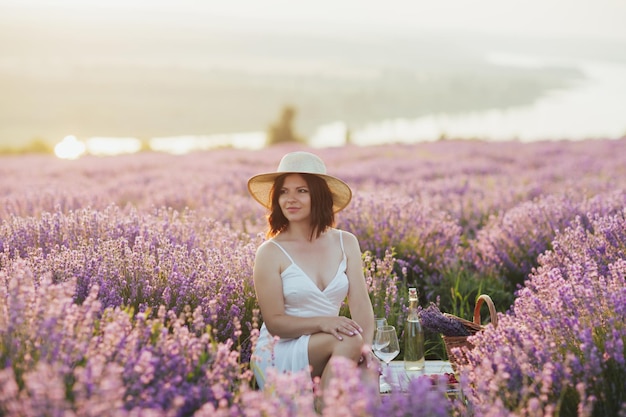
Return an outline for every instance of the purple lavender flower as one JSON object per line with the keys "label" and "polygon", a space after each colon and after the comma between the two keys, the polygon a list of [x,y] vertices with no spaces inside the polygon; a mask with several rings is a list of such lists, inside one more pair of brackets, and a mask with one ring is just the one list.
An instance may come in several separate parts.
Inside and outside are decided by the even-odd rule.
{"label": "purple lavender flower", "polygon": [[440,333],[446,336],[467,336],[471,334],[468,330],[460,321],[445,315],[441,312],[436,304],[431,303],[428,307],[420,310],[419,314],[420,322],[424,328],[434,333]]}
{"label": "purple lavender flower", "polygon": [[[226,149],[177,157],[155,153],[115,158],[85,158],[71,163],[41,156],[1,158],[0,196],[0,414],[51,414],[178,415],[286,415],[302,411],[310,398],[308,381],[285,378],[276,386],[301,387],[295,397],[250,391],[249,354],[260,324],[251,277],[252,263],[265,226],[263,210],[246,194],[245,177],[273,169],[285,150],[284,146],[257,151]],[[358,234],[364,252],[365,278],[375,310],[402,329],[406,281],[415,279],[428,300],[445,271],[461,263],[480,275],[499,274],[505,283],[524,282],[510,311],[493,327],[468,338],[476,347],[460,377],[476,415],[533,415],[573,406],[580,415],[617,415],[626,402],[623,392],[626,307],[626,221],[626,154],[622,151],[625,139],[592,141],[524,144],[459,141],[317,150],[334,173],[354,188],[354,204],[337,216],[338,225]],[[436,407],[429,415],[460,414],[443,397],[416,383],[409,397],[392,394],[369,413],[378,417],[426,412],[425,397]],[[356,378],[347,367],[339,372],[354,390],[337,397],[337,409],[354,414],[365,409]],[[243,402],[245,394],[260,394],[259,407]]]}

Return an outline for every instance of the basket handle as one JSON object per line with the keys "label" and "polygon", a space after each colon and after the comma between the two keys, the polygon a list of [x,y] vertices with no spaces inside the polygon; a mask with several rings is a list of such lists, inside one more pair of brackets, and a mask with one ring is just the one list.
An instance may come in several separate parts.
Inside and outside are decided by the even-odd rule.
{"label": "basket handle", "polygon": [[498,321],[495,306],[490,296],[486,294],[483,294],[478,297],[475,307],[474,312],[474,316],[473,320],[475,324],[481,325],[481,321],[480,310],[483,303],[485,301],[489,309],[491,321],[494,327],[497,327]]}

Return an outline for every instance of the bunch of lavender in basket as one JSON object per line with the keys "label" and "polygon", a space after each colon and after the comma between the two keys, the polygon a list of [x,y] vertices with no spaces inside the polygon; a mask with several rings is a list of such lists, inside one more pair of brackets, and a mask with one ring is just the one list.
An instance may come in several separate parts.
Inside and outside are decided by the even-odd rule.
{"label": "bunch of lavender in basket", "polygon": [[423,327],[428,330],[436,333],[440,333],[446,336],[467,336],[471,334],[466,327],[459,321],[449,316],[444,315],[439,309],[437,305],[431,302],[427,308],[421,310],[419,313],[420,320]]}

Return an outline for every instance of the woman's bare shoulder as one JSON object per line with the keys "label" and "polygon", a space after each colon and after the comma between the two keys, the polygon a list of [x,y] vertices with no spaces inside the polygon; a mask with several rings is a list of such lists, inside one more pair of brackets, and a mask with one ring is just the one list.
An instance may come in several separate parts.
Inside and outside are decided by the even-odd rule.
{"label": "woman's bare shoulder", "polygon": [[267,240],[261,244],[257,249],[256,254],[257,258],[260,256],[264,257],[269,256],[275,253],[278,248],[277,247],[271,240]]}
{"label": "woman's bare shoulder", "polygon": [[266,263],[277,264],[281,266],[281,270],[289,264],[289,260],[284,252],[282,245],[280,248],[278,243],[272,243],[272,240],[268,240],[259,246],[256,253],[256,262],[261,261]]}
{"label": "woman's bare shoulder", "polygon": [[348,231],[340,229],[333,229],[337,235],[341,234],[344,241],[345,242],[351,241],[355,242],[359,242],[356,236],[352,233]]}
{"label": "woman's bare shoulder", "polygon": [[344,243],[344,247],[349,250],[351,249],[360,251],[360,245],[357,237],[352,233],[351,232],[339,229],[335,229],[337,233],[337,234],[341,233],[341,237]]}
{"label": "woman's bare shoulder", "polygon": [[262,277],[279,276],[283,269],[284,270],[286,261],[283,259],[285,255],[283,254],[279,247],[269,241],[266,241],[258,247],[255,259],[255,281]]}

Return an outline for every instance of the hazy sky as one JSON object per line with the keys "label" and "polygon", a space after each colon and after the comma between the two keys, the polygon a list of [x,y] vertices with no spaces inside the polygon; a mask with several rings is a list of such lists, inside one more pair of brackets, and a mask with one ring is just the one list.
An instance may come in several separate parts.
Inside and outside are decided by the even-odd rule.
{"label": "hazy sky", "polygon": [[[527,55],[544,59],[606,60],[626,67],[626,0],[271,0],[0,0],[0,125],[0,140],[27,140],[34,137],[59,137],[66,134],[105,136],[196,134],[210,132],[262,130],[284,102],[296,100],[296,95],[313,91],[308,84],[289,90],[292,77],[275,87],[273,78],[264,78],[263,90],[254,82],[246,84],[219,73],[196,74],[195,68],[242,68],[246,71],[281,68],[337,75],[379,76],[378,68],[425,68],[434,63],[458,70],[461,62],[478,63],[478,55],[492,52],[513,54],[518,63]],[[621,66],[617,77],[609,78],[611,90],[575,109],[566,114],[569,119],[585,120],[602,107],[601,115],[620,113],[609,121],[600,118],[589,121],[597,135],[620,135],[626,125],[621,115],[626,98],[623,87],[614,106],[609,96],[625,76]],[[323,93],[298,96],[304,115],[331,123],[345,104],[338,97],[330,102],[328,114],[315,116]],[[231,106],[210,98],[225,94]],[[152,107],[136,104],[147,98]],[[234,85],[241,96],[228,91]],[[240,103],[250,104],[246,114]],[[170,115],[178,115],[175,123],[169,120]],[[452,60],[454,53],[461,54],[459,60]],[[131,113],[131,109],[141,109],[142,113]],[[254,36],[238,36],[240,31]],[[260,36],[266,32],[280,36]],[[525,125],[542,124],[535,120]],[[618,127],[608,132],[611,123]]]}
{"label": "hazy sky", "polygon": [[336,32],[351,33],[405,33],[420,30],[467,31],[492,34],[496,33],[535,36],[568,37],[584,37],[626,40],[626,0],[376,0],[311,0],[307,2],[288,0],[0,0],[0,16],[7,18],[18,18],[38,13],[42,16],[64,15],[96,17],[102,19],[113,17],[120,19],[178,19],[199,20],[211,26],[217,26],[233,30],[254,30],[263,29],[312,33]]}

